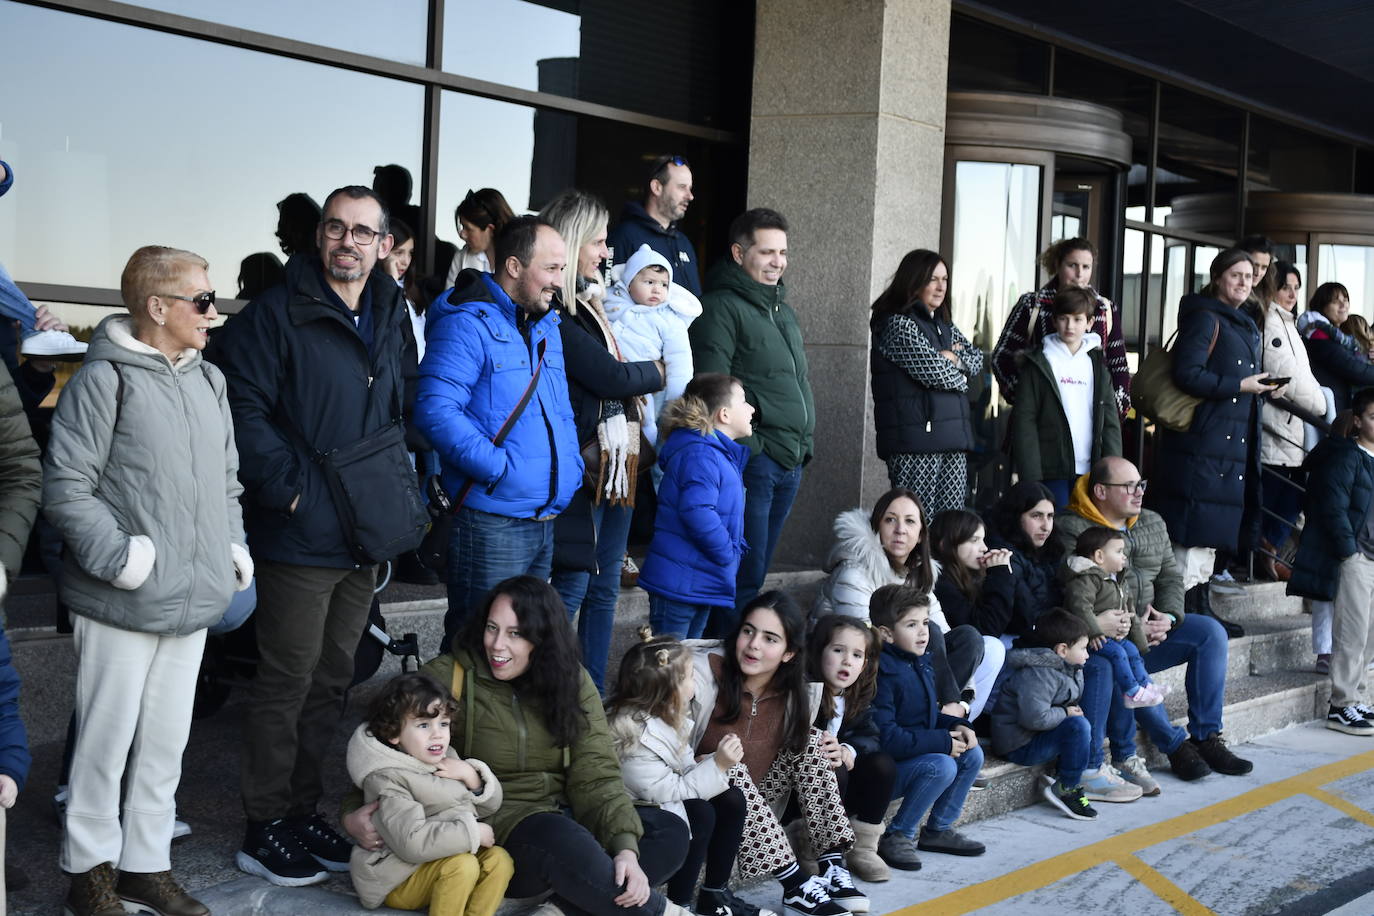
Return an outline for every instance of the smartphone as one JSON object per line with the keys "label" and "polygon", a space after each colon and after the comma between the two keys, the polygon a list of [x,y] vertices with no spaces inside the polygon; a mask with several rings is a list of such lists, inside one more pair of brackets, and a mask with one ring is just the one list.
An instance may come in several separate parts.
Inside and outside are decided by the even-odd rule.
{"label": "smartphone", "polygon": [[1260,380],[1264,384],[1273,387],[1277,387],[1285,385],[1291,382],[1291,377],[1266,377]]}

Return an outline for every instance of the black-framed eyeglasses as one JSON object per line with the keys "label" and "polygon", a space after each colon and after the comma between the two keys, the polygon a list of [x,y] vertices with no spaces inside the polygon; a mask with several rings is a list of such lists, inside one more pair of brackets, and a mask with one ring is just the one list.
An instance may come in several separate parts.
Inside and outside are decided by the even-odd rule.
{"label": "black-framed eyeglasses", "polygon": [[173,294],[154,294],[162,298],[169,298],[192,303],[199,313],[203,315],[208,313],[209,309],[215,305],[216,299],[216,292],[212,290],[192,297]]}
{"label": "black-framed eyeglasses", "polygon": [[364,225],[349,226],[338,220],[327,220],[322,223],[323,231],[326,238],[333,240],[342,240],[346,235],[351,234],[353,241],[358,244],[364,246],[372,244],[381,234],[376,230]]}
{"label": "black-framed eyeglasses", "polygon": [[1124,489],[1128,492],[1142,494],[1146,492],[1148,481],[1144,479],[1135,482],[1115,483],[1104,483],[1103,486],[1110,487],[1119,487]]}

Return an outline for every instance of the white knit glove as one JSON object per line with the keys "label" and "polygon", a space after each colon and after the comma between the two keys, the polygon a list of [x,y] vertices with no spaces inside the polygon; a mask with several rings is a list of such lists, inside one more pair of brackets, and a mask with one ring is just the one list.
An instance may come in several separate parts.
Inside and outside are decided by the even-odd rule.
{"label": "white knit glove", "polygon": [[627,478],[625,465],[629,444],[627,420],[623,413],[605,419],[601,425],[606,440],[603,447],[608,457],[608,465],[604,488],[604,495],[609,498],[624,496],[627,488]]}

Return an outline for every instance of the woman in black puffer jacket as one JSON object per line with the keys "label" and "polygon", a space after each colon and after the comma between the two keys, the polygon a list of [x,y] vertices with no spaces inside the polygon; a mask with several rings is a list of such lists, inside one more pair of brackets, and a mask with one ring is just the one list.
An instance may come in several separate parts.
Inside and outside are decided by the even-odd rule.
{"label": "woman in black puffer jacket", "polygon": [[1222,251],[1210,264],[1211,281],[1200,293],[1185,295],[1180,303],[1178,339],[1173,352],[1173,381],[1183,392],[1202,398],[1187,431],[1160,429],[1153,478],[1145,502],[1165,519],[1186,590],[1191,590],[1184,608],[1207,611],[1206,590],[1218,548],[1233,553],[1256,543],[1260,497],[1260,394],[1282,395],[1284,389],[1265,384],[1261,363],[1261,334],[1252,317],[1241,308],[1251,292],[1254,274],[1249,254],[1237,248]]}
{"label": "woman in black puffer jacket", "polygon": [[1007,549],[1012,552],[1011,566],[1016,582],[1012,623],[1007,635],[1015,637],[1025,636],[1024,624],[1031,624],[1047,610],[1062,606],[1062,591],[1056,571],[1062,560],[1062,549],[1052,536],[1054,525],[1054,497],[1043,484],[1033,481],[1021,481],[1010,488],[997,502],[987,517],[989,531],[986,540],[990,549]]}

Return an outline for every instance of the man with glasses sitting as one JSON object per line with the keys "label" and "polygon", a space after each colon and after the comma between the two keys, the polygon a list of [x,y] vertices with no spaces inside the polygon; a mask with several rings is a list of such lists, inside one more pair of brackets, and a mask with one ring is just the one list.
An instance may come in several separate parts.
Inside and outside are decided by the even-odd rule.
{"label": "man with glasses sitting", "polygon": [[[1141,506],[1147,483],[1133,464],[1120,457],[1103,457],[1075,483],[1066,512],[1056,518],[1055,534],[1070,552],[1080,534],[1088,527],[1103,526],[1124,532],[1129,563],[1119,580],[1140,617],[1150,648],[1143,657],[1147,672],[1152,674],[1185,663],[1191,668],[1187,683],[1189,719],[1187,731],[1171,724],[1164,705],[1128,710],[1114,687],[1107,659],[1094,655],[1085,666],[1082,708],[1091,723],[1106,721],[1106,737],[1110,739],[1113,763],[1126,779],[1141,786],[1148,795],[1159,791],[1135,750],[1135,733],[1138,725],[1169,758],[1173,774],[1183,780],[1195,780],[1214,771],[1228,775],[1249,774],[1253,765],[1228,751],[1221,736],[1228,647],[1226,632],[1214,618],[1183,613],[1183,581],[1175,562],[1166,524],[1160,515]],[[1102,765],[1102,734],[1093,734],[1091,768]],[[1096,714],[1110,703],[1108,716]]]}
{"label": "man with glasses sitting", "polygon": [[698,297],[702,295],[697,256],[692,241],[678,228],[678,222],[684,217],[693,198],[692,172],[686,159],[676,154],[657,157],[650,168],[643,204],[631,200],[624,205],[619,222],[606,239],[615,263],[624,264],[644,244],[668,259],[673,269],[673,281]]}
{"label": "man with glasses sitting", "polygon": [[[401,290],[387,274],[372,269],[392,246],[386,209],[376,193],[360,185],[337,189],[326,199],[316,234],[318,253],[297,252],[286,264],[286,281],[257,297],[216,336],[211,357],[224,371],[235,429],[248,542],[257,566],[256,630],[260,656],[246,714],[241,789],[248,825],[238,867],[278,885],[294,886],[325,882],[328,871],[348,871],[351,846],[316,813],[322,793],[321,769],[354,668],[353,656],[368,616],[377,570],[348,538],[323,468],[331,451],[385,434],[405,408],[405,385],[415,377],[415,346]],[[396,479],[373,480],[376,499],[402,510],[411,492],[419,499],[414,473],[401,460],[395,469]]]}

